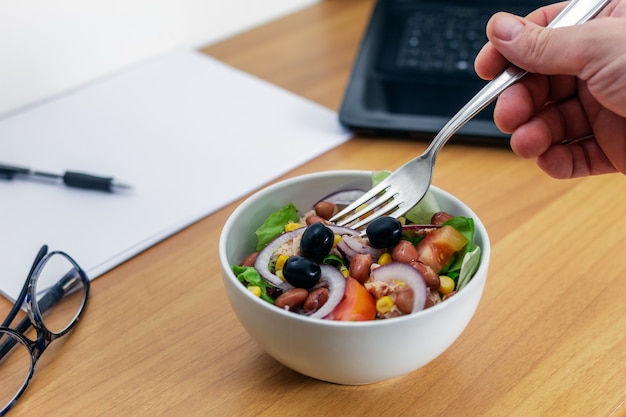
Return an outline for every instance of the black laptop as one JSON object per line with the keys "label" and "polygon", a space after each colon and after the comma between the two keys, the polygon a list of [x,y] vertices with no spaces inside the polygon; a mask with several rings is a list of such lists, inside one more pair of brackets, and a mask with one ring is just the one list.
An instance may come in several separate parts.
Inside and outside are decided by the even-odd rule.
{"label": "black laptop", "polygon": [[[340,123],[361,135],[411,138],[431,140],[441,128],[486,82],[476,75],[474,69],[474,57],[486,42],[485,27],[489,18],[498,10],[523,15],[550,2],[527,0],[377,0],[361,44],[339,112]],[[493,103],[460,130],[452,140],[485,144],[508,145],[508,136],[498,130],[492,121]]]}

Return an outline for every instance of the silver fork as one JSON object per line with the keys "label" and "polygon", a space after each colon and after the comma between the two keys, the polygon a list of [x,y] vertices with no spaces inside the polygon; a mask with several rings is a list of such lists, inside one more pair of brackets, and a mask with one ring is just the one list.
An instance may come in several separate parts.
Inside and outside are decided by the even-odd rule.
{"label": "silver fork", "polygon": [[[462,108],[450,120],[440,131],[423,154],[406,163],[380,183],[330,219],[339,225],[347,225],[358,230],[380,216],[387,215],[398,218],[404,214],[421,200],[431,185],[434,165],[437,154],[444,145],[458,130],[487,106],[507,88],[524,76],[527,72],[510,64],[503,72],[487,84]],[[610,0],[574,0],[547,26],[553,28],[577,25],[595,17]]]}

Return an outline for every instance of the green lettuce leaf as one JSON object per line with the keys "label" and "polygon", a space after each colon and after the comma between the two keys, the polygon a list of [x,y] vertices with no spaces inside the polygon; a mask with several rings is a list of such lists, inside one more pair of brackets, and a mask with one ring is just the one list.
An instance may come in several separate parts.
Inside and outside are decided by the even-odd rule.
{"label": "green lettuce leaf", "polygon": [[232,266],[233,273],[237,276],[238,280],[246,285],[246,287],[251,286],[258,286],[261,290],[261,297],[262,299],[271,303],[274,303],[274,299],[268,295],[267,288],[271,285],[261,277],[257,270],[253,267],[246,267],[235,265]]}
{"label": "green lettuce leaf", "polygon": [[481,250],[479,246],[475,245],[473,249],[465,254],[460,271],[460,273],[456,287],[456,291],[458,291],[468,284],[471,279],[476,272],[480,264],[481,254]]}
{"label": "green lettuce leaf", "polygon": [[372,182],[372,186],[376,186],[391,174],[391,171],[386,170],[382,170],[380,171],[376,171],[372,172],[371,176]]}
{"label": "green lettuce leaf", "polygon": [[296,222],[298,219],[297,214],[297,210],[293,203],[289,203],[288,205],[273,213],[265,220],[264,224],[255,231],[257,238],[257,244],[256,249],[257,251],[263,249],[266,245],[283,232],[285,226],[289,221]]}
{"label": "green lettuce leaf", "polygon": [[404,216],[409,222],[416,224],[430,224],[431,222],[432,216],[436,213],[441,211],[440,207],[435,198],[432,192],[429,190],[418,204],[408,211]]}

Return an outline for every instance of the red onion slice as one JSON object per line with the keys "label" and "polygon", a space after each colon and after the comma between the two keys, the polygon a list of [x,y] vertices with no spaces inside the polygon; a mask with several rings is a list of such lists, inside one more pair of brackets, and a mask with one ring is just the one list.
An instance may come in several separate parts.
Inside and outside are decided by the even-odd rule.
{"label": "red onion slice", "polygon": [[384,250],[375,248],[369,245],[362,242],[356,238],[351,236],[344,236],[342,240],[350,248],[356,252],[360,254],[370,254],[375,262],[376,262]]}
{"label": "red onion slice", "polygon": [[401,281],[410,286],[413,291],[414,299],[412,313],[423,310],[427,299],[427,288],[424,280],[420,273],[414,268],[407,264],[398,262],[393,262],[373,269],[370,276],[373,281],[379,281],[386,282]]}
{"label": "red onion slice", "polygon": [[326,265],[321,265],[320,267],[322,271],[320,279],[327,283],[329,292],[329,298],[323,306],[315,312],[308,316],[314,318],[323,318],[330,314],[341,301],[345,292],[346,280],[339,270],[332,266]]}
{"label": "red onion slice", "polygon": [[427,231],[436,229],[441,228],[441,225],[429,224],[407,224],[409,225],[404,225],[402,226],[402,230],[407,231],[417,231],[422,230]]}
{"label": "red onion slice", "polygon": [[343,238],[337,245],[337,249],[341,254],[348,262],[352,260],[352,258],[358,254],[358,252],[357,252],[353,249],[345,242],[345,238]]}
{"label": "red onion slice", "polygon": [[359,189],[351,189],[347,190],[343,190],[335,192],[325,197],[317,202],[330,202],[339,205],[339,206],[348,205],[363,195],[366,191]]}
{"label": "red onion slice", "polygon": [[[269,263],[273,254],[284,244],[303,234],[307,227],[302,227],[292,231],[283,233],[270,242],[258,254],[255,262],[254,267],[264,279],[265,279],[272,285],[285,291],[294,288],[292,285],[282,280],[275,274],[269,270]],[[335,233],[344,236],[349,235],[358,236],[359,232],[357,230],[345,227],[330,225],[326,225]]]}
{"label": "red onion slice", "polygon": [[343,226],[339,226],[331,224],[326,224],[326,226],[330,228],[334,233],[343,236],[347,235],[350,236],[359,236],[360,232],[355,229]]}
{"label": "red onion slice", "polygon": [[258,254],[255,261],[254,267],[264,279],[265,279],[272,285],[285,291],[294,288],[292,285],[280,279],[277,275],[272,273],[269,269],[269,262],[274,252],[284,244],[302,234],[306,228],[302,227],[289,232],[286,232],[280,235],[265,246]]}

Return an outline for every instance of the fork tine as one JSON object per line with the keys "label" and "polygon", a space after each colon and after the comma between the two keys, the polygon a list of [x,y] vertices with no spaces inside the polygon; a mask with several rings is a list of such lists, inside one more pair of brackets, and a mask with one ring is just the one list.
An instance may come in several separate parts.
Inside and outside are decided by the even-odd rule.
{"label": "fork tine", "polygon": [[[376,197],[390,187],[387,180],[385,180],[374,187],[353,202],[342,210],[331,217],[330,221],[338,224],[343,225],[366,213],[370,209],[362,207],[363,205]],[[355,212],[359,214],[350,216],[349,214]],[[344,219],[349,216],[348,220]]]}
{"label": "fork tine", "polygon": [[342,226],[348,226],[352,228],[357,229],[369,223],[375,219],[383,215],[392,215],[394,218],[402,214],[400,213],[393,214],[400,206],[404,205],[404,201],[400,200],[401,193],[390,181],[386,181],[390,178],[382,182],[344,209],[331,218],[330,221]]}
{"label": "fork tine", "polygon": [[379,197],[372,201],[368,203],[367,202],[357,206],[357,210],[352,214],[344,218],[336,223],[340,226],[343,226],[353,222],[366,214],[369,218],[372,214],[369,213],[378,211],[381,206],[389,201],[394,199],[398,194],[387,190],[385,190]]}
{"label": "fork tine", "polygon": [[379,206],[374,212],[370,214],[366,217],[355,223],[350,225],[350,227],[357,230],[364,226],[368,225],[370,223],[374,220],[384,215],[395,218],[399,217],[403,213],[397,210],[406,203],[403,201],[399,201],[395,198],[386,201],[389,201],[389,203],[383,206]]}

